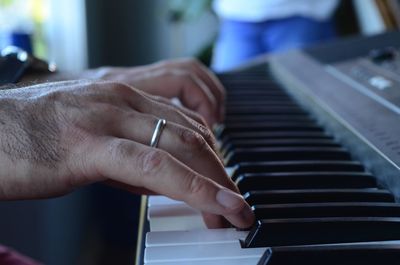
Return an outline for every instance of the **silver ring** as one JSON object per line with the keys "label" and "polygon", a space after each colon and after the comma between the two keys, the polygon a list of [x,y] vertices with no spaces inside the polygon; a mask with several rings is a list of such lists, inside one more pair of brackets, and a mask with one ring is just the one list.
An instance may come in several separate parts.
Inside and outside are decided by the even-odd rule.
{"label": "silver ring", "polygon": [[150,143],[150,147],[154,147],[156,148],[158,144],[162,131],[166,125],[166,123],[167,123],[165,119],[159,119],[156,124]]}

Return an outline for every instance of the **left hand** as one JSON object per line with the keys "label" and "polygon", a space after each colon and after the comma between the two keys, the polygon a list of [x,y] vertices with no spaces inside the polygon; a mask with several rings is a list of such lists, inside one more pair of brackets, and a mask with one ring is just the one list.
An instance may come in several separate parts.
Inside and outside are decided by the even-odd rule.
{"label": "left hand", "polygon": [[203,117],[210,126],[223,121],[224,111],[225,92],[222,85],[214,74],[198,61],[194,59],[178,59],[174,60],[163,61],[149,65],[144,66],[127,68],[113,67],[104,67],[90,71],[91,77],[98,78],[126,83],[146,92],[151,94],[168,98],[172,98],[177,97],[184,106],[202,115]]}

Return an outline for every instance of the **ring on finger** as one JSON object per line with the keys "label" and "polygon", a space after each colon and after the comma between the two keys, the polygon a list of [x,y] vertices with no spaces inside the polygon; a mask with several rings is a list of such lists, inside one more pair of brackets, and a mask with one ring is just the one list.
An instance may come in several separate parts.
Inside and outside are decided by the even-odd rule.
{"label": "ring on finger", "polygon": [[166,123],[167,123],[165,119],[160,119],[158,120],[152,135],[150,143],[150,147],[152,147],[156,148],[160,139],[160,138],[162,131],[166,125]]}

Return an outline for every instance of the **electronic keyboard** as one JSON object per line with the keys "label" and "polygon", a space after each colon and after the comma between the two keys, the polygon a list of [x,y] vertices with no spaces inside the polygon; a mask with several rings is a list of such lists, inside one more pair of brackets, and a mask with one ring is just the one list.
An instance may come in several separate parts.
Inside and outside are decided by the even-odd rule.
{"label": "electronic keyboard", "polygon": [[400,264],[400,134],[400,33],[394,32],[372,37],[359,37],[341,40],[316,47],[261,57],[235,71],[218,75],[227,90],[226,120],[215,132],[228,173],[254,211],[257,221],[250,230],[245,231],[234,228],[216,229],[206,229],[200,212],[181,202],[161,196],[143,197],[141,226],[137,259],[138,264],[248,265],[331,264],[339,265],[350,264]]}

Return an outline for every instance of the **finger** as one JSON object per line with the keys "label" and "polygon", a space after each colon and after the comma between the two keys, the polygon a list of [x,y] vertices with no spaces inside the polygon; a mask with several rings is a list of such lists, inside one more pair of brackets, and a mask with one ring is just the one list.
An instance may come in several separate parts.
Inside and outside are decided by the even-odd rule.
{"label": "finger", "polygon": [[223,86],[216,76],[205,66],[197,60],[193,59],[182,59],[174,61],[169,62],[179,68],[184,70],[188,67],[208,86],[215,97],[219,106],[220,121],[222,121],[224,115],[225,99],[225,90]]}
{"label": "finger", "polygon": [[[218,183],[233,190],[238,191],[236,186],[227,175],[222,163],[217,154],[214,150],[202,136],[202,135],[195,131],[172,122],[168,122],[162,131],[158,144],[158,148],[166,151],[183,163],[204,176],[209,177]],[[128,139],[141,143],[148,146],[158,119],[149,115],[137,114],[128,114],[121,119],[125,122],[116,123],[121,125],[119,125],[117,137]]]}
{"label": "finger", "polygon": [[[200,79],[196,76],[190,74],[191,78],[183,85],[180,98],[182,102],[182,104],[190,109],[196,110],[200,114],[204,117],[210,126],[214,125],[218,121],[219,115],[219,109],[218,102],[214,95],[210,91],[209,87]],[[196,98],[196,91],[201,92],[206,95],[209,100],[208,104],[203,103]]]}
{"label": "finger", "polygon": [[178,106],[174,105],[171,101],[163,97],[148,95],[150,98],[154,100],[167,106],[171,106],[177,109],[177,111],[181,112],[185,115],[192,119],[188,122],[193,125],[193,127],[188,127],[196,130],[194,131],[200,132],[202,135],[206,140],[216,154],[217,154],[221,161],[223,161],[223,157],[217,149],[217,144],[215,139],[211,131],[202,117],[198,114],[182,106]]}
{"label": "finger", "polygon": [[175,108],[193,120],[200,124],[204,126],[207,126],[207,124],[202,116],[195,112],[183,106],[181,106],[174,104],[171,100],[164,97],[156,96],[147,94],[146,96],[153,100],[154,100],[162,104],[167,106],[171,106]]}
{"label": "finger", "polygon": [[209,86],[214,95],[217,99],[219,107],[219,113],[220,117],[219,122],[222,122],[224,116],[225,106],[225,89],[222,84],[215,75],[214,73],[213,73],[206,67],[202,64],[198,62],[194,64],[194,69],[201,79],[205,82],[207,86]]}
{"label": "finger", "polygon": [[227,228],[231,227],[231,225],[228,220],[217,215],[208,213],[206,212],[202,212],[202,214],[203,220],[207,227],[211,229],[218,228]]}
{"label": "finger", "polygon": [[[167,120],[168,122],[172,122],[189,128],[201,134],[203,137],[214,150],[216,150],[216,141],[212,133],[208,127],[202,125],[191,119],[178,110],[173,106],[167,105],[162,103],[156,102],[142,95],[143,96],[130,97],[132,103],[132,107],[136,109],[137,111],[142,113],[146,113],[154,116],[152,120],[156,117],[162,118]],[[127,120],[131,114],[131,120],[136,123],[138,120],[142,120],[136,115],[138,112],[128,113]],[[153,130],[154,128],[154,120],[153,123]]]}
{"label": "finger", "polygon": [[[217,101],[213,94],[205,83],[196,76],[187,71],[176,69],[161,69],[155,71],[153,80],[152,81],[154,84],[154,78],[158,78],[159,79],[157,87],[153,85],[154,89],[149,88],[145,90],[153,94],[157,94],[169,98],[178,97],[184,106],[201,114],[210,126],[211,125],[215,124],[218,118],[218,106]],[[167,88],[161,91],[157,88],[161,87],[165,87]],[[141,84],[142,87],[149,87],[149,85]]]}
{"label": "finger", "polygon": [[100,139],[100,143],[96,147],[92,149],[92,155],[94,170],[102,175],[118,182],[127,184],[133,186],[143,187],[157,193],[163,194],[173,199],[183,201],[187,203],[191,206],[211,214],[224,216],[230,222],[237,227],[244,228],[251,226],[254,221],[254,216],[250,208],[241,195],[225,188],[213,181],[200,175],[183,164],[162,150],[147,147],[129,140],[108,137]]}

